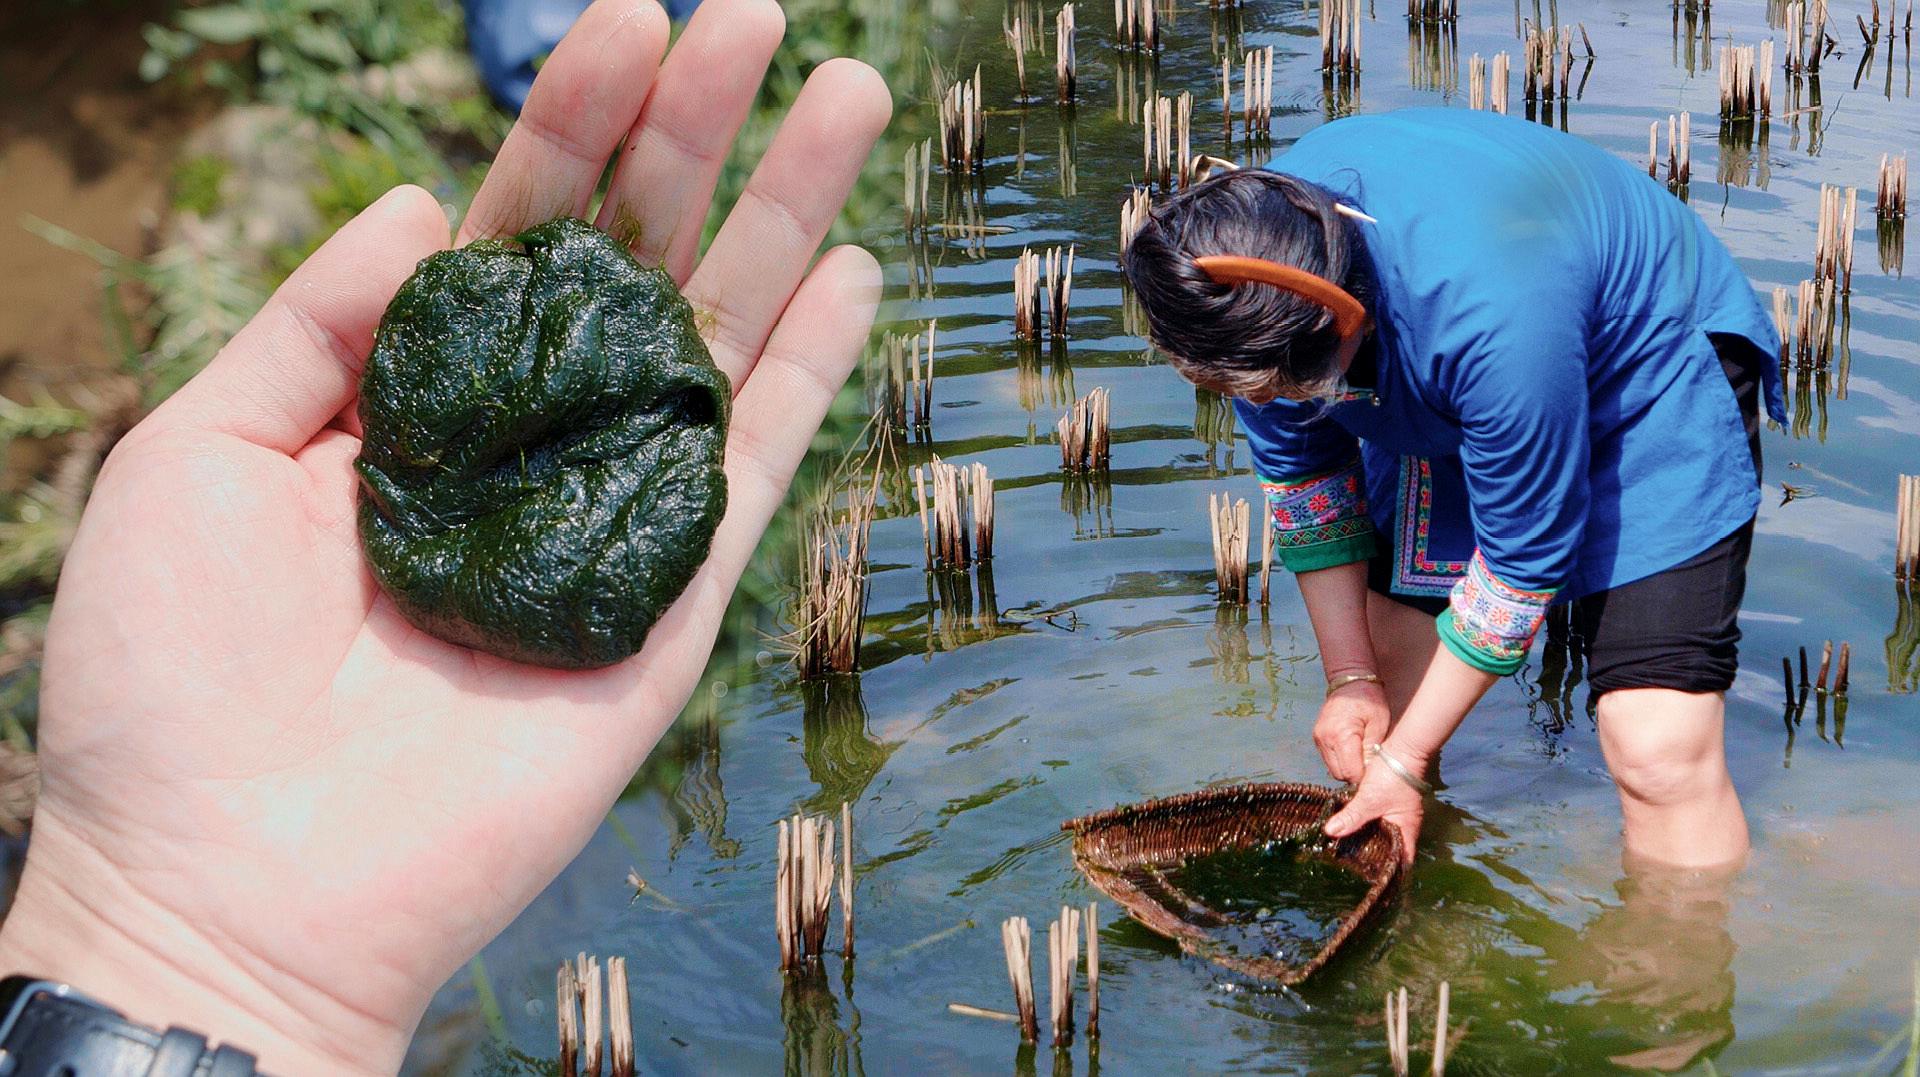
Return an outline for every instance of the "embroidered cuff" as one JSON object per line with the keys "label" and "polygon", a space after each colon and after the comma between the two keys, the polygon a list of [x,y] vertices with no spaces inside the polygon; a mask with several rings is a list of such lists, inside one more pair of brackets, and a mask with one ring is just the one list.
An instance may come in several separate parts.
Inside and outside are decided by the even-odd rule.
{"label": "embroidered cuff", "polygon": [[1522,663],[1557,588],[1538,591],[1519,590],[1499,580],[1489,569],[1479,551],[1474,552],[1466,574],[1450,593],[1450,608],[1438,617],[1438,634],[1452,652],[1464,662],[1485,672],[1503,675],[1514,673]]}
{"label": "embroidered cuff", "polygon": [[1357,458],[1352,463],[1327,473],[1291,481],[1261,480],[1274,526],[1275,550],[1285,568],[1296,574],[1372,558],[1376,547],[1376,532],[1367,513],[1362,466]]}

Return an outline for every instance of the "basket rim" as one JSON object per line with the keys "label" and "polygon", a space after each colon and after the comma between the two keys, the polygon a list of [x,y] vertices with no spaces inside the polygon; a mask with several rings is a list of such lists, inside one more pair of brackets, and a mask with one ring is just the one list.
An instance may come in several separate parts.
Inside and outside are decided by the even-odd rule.
{"label": "basket rim", "polygon": [[1150,907],[1158,903],[1106,863],[1096,862],[1086,844],[1096,833],[1149,814],[1158,815],[1197,805],[1208,805],[1237,798],[1288,798],[1323,801],[1336,807],[1350,800],[1352,791],[1300,782],[1252,782],[1206,788],[1119,806],[1067,820],[1060,829],[1073,835],[1072,854],[1076,867],[1098,889],[1143,926],[1177,943],[1184,952],[1205,958],[1234,971],[1284,986],[1293,986],[1322,969],[1351,937],[1371,923],[1404,881],[1403,838],[1397,826],[1378,819],[1342,841],[1361,847],[1383,837],[1386,844],[1387,870],[1380,874],[1361,869],[1349,856],[1335,855],[1334,860],[1369,882],[1367,892],[1306,961],[1297,964],[1269,958],[1248,958],[1222,952],[1203,931],[1169,914],[1157,919],[1136,912],[1136,903]]}

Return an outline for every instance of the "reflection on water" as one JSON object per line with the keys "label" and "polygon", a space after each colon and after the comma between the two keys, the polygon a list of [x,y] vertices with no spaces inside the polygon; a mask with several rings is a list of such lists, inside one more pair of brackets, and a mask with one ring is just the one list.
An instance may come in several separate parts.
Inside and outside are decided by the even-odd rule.
{"label": "reflection on water", "polygon": [[680,765],[680,779],[670,800],[677,827],[670,849],[676,857],[689,837],[697,830],[717,858],[729,859],[739,854],[739,842],[726,836],[728,806],[720,770],[720,736],[714,699],[710,696],[692,708],[692,713],[681,720],[690,723],[671,743],[671,752]]}
{"label": "reflection on water", "polygon": [[1595,1006],[1623,1010],[1628,1018],[1615,1029],[1618,1040],[1640,1039],[1645,1045],[1611,1042],[1608,1060],[1623,1068],[1680,1071],[1734,1037],[1733,1006],[1736,985],[1731,966],[1737,949],[1727,927],[1730,910],[1729,876],[1649,867],[1620,879],[1614,886],[1619,903],[1604,910],[1588,924],[1554,979],[1574,989],[1590,986]]}
{"label": "reflection on water", "polygon": [[1060,510],[1073,518],[1076,538],[1106,538],[1115,535],[1112,507],[1112,487],[1110,474],[1105,468],[1091,471],[1063,473],[1060,485]]}
{"label": "reflection on water", "polygon": [[1539,671],[1532,679],[1522,679],[1522,686],[1527,695],[1530,720],[1550,752],[1555,751],[1562,735],[1572,726],[1575,715],[1583,713],[1590,723],[1594,717],[1597,701],[1588,694],[1584,708],[1576,699],[1576,691],[1584,678],[1584,661],[1581,642],[1572,629],[1569,605],[1563,603],[1550,608],[1541,637],[1538,656]]}
{"label": "reflection on water", "polygon": [[853,961],[846,961],[843,977],[844,1003],[848,1015],[845,1029],[840,1024],[841,999],[835,998],[824,969],[818,966],[784,977],[781,998],[784,1058],[783,1072],[791,1077],[856,1077],[864,1073],[859,1044],[859,1012],[853,1000]]}
{"label": "reflection on water", "polygon": [[806,803],[808,811],[835,814],[841,804],[859,801],[899,743],[881,741],[870,733],[861,680],[856,674],[823,678],[800,686],[803,697],[803,756],[809,777],[818,790]]}
{"label": "reflection on water", "polygon": [[1886,659],[1889,677],[1889,692],[1906,695],[1920,689],[1920,585],[1912,580],[1896,581],[1895,592],[1896,613],[1893,627],[1886,639]]}

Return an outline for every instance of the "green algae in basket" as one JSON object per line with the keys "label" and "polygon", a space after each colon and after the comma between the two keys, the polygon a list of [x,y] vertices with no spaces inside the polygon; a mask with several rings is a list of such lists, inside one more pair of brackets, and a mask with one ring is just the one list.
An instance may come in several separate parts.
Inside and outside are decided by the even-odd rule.
{"label": "green algae in basket", "polygon": [[387,308],[361,382],[360,536],[379,585],[411,623],[440,639],[522,662],[567,669],[606,666],[638,651],[652,627],[705,561],[727,497],[722,464],[730,401],[730,387],[696,330],[692,309],[664,271],[640,266],[619,242],[582,221],[562,218],[524,232],[511,242],[481,241],[426,258]]}

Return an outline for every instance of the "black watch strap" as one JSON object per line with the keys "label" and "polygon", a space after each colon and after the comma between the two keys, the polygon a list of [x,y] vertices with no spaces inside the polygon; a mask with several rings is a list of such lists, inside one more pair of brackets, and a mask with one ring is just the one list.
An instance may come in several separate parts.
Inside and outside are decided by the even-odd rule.
{"label": "black watch strap", "polygon": [[210,1047],[204,1036],[177,1027],[160,1032],[136,1023],[61,984],[13,977],[0,986],[0,999],[8,1003],[0,1014],[0,1077],[42,1077],[57,1074],[79,1077],[256,1077],[255,1056],[229,1046]]}

